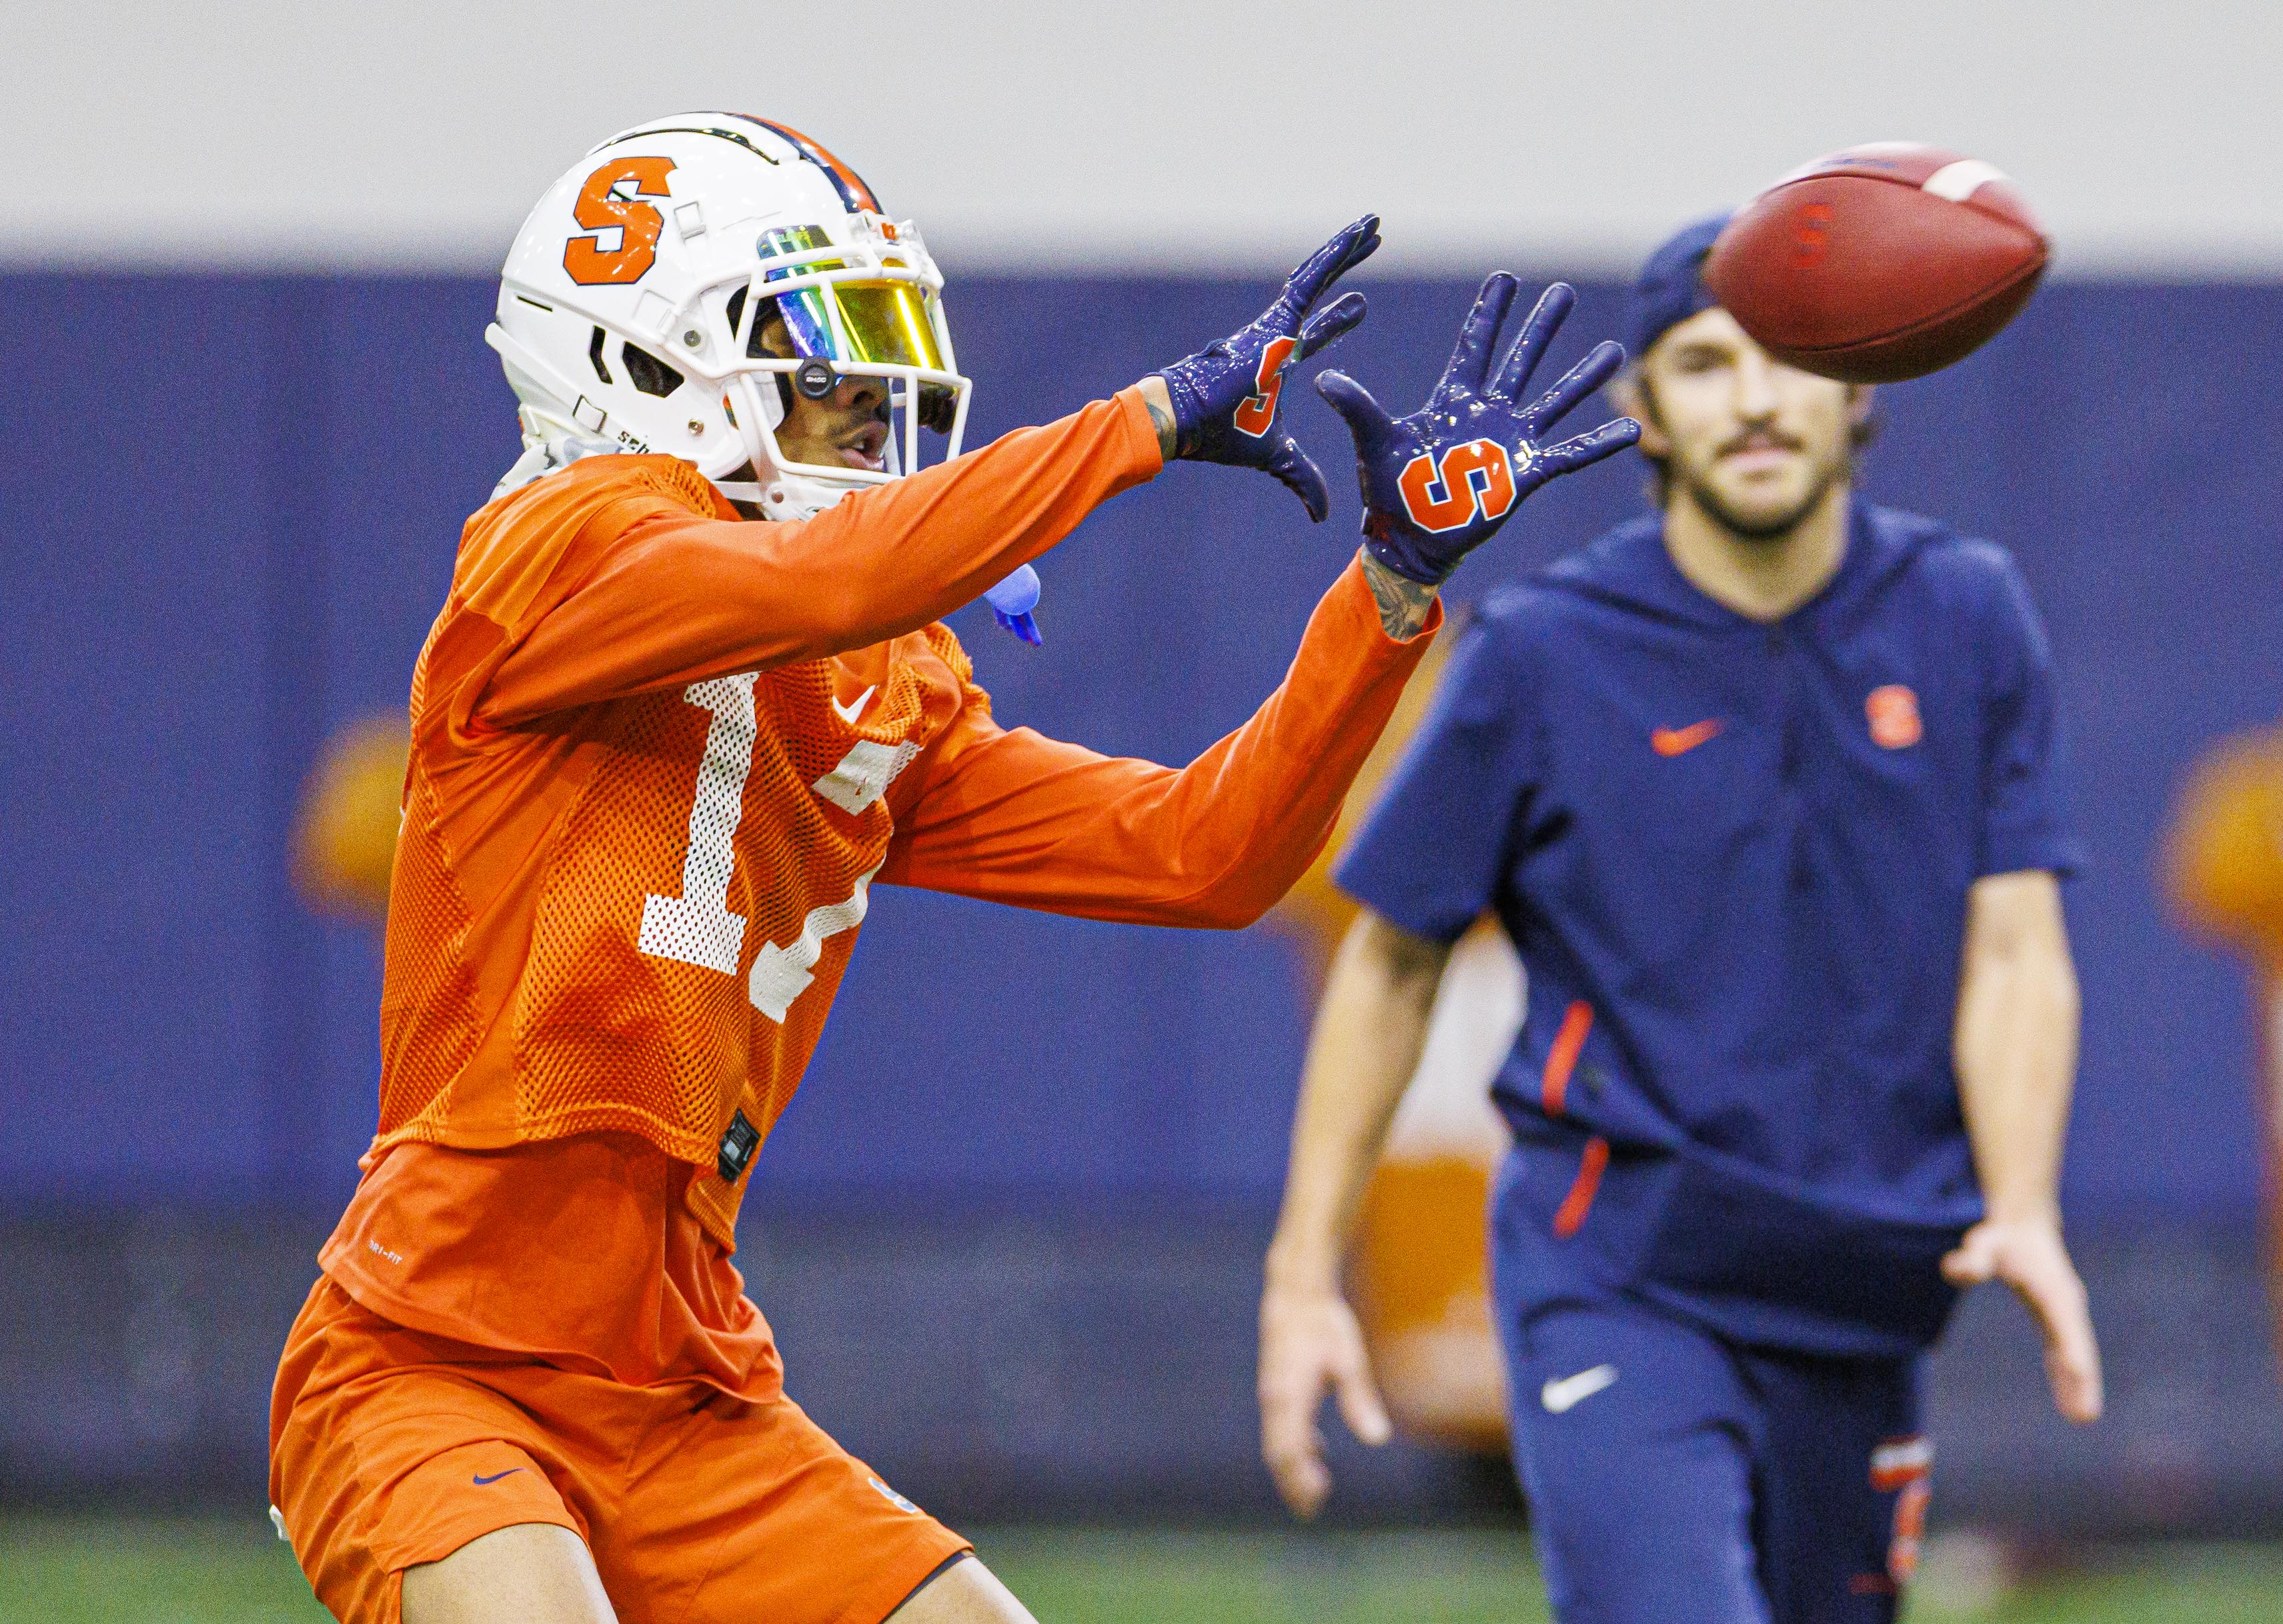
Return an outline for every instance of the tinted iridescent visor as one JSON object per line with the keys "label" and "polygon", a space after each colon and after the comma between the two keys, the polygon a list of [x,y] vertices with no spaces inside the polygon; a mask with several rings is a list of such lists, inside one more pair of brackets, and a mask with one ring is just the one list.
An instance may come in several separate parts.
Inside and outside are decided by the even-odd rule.
{"label": "tinted iridescent visor", "polygon": [[[845,261],[813,252],[832,246],[820,227],[771,229],[760,240],[764,254],[783,254],[791,262],[762,270],[762,285],[797,280],[806,284],[772,295],[797,355],[820,356],[843,367],[885,366],[949,373],[926,287],[921,281],[844,275],[853,269]],[[948,430],[953,392],[943,385],[923,381],[918,385],[923,423],[940,431]]]}
{"label": "tinted iridescent visor", "polygon": [[848,281],[813,285],[777,295],[777,306],[797,352],[804,357],[820,355],[838,363],[889,364],[946,371],[921,288],[910,283]]}

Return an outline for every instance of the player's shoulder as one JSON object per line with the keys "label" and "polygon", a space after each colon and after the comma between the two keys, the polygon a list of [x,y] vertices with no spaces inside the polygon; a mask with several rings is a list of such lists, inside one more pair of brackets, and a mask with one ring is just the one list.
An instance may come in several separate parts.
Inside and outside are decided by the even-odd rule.
{"label": "player's shoulder", "polygon": [[1941,520],[1903,510],[1864,504],[1859,514],[1866,536],[1877,550],[1883,574],[1908,585],[1913,595],[1929,611],[1947,616],[2014,618],[2028,605],[2027,585],[2011,550],[1994,540],[1960,532]]}
{"label": "player's shoulder", "polygon": [[1876,543],[1935,579],[1955,582],[1968,589],[1991,589],[2019,574],[2009,549],[1992,540],[1960,532],[1941,519],[1897,508],[1863,503],[1858,510],[1861,522]]}
{"label": "player's shoulder", "polygon": [[733,518],[736,512],[694,466],[678,458],[658,455],[591,454],[553,464],[544,461],[557,448],[543,447],[528,453],[464,527],[454,577],[455,596],[499,621],[539,595],[542,585],[569,559],[580,543],[606,546],[612,537],[592,534],[598,518],[616,509],[629,525],[645,518],[684,513],[699,518]]}
{"label": "player's shoulder", "polygon": [[565,462],[553,462],[554,448],[540,447],[526,456],[495,489],[491,499],[469,519],[464,539],[528,536],[569,522],[580,522],[611,503],[648,497],[700,517],[734,517],[734,511],[693,465],[679,458],[654,454],[589,454]]}

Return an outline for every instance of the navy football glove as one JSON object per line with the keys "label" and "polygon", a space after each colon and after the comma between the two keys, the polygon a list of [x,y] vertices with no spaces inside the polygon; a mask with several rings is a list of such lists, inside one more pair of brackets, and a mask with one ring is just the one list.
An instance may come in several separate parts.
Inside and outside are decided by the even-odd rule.
{"label": "navy football glove", "polygon": [[1282,426],[1280,406],[1284,374],[1295,363],[1315,354],[1362,320],[1367,308],[1362,295],[1351,293],[1311,316],[1315,302],[1341,275],[1367,257],[1379,245],[1377,215],[1367,215],[1340,232],[1290,276],[1282,294],[1257,321],[1232,336],[1161,371],[1173,408],[1177,457],[1265,469],[1298,495],[1313,520],[1322,521],[1329,511],[1328,491],[1320,471]]}
{"label": "navy football glove", "polygon": [[1365,507],[1365,545],[1383,566],[1414,581],[1435,585],[1446,578],[1466,554],[1486,541],[1525,496],[1547,480],[1598,461],[1638,441],[1640,424],[1626,417],[1547,448],[1538,443],[1543,433],[1620,370],[1625,355],[1621,345],[1603,341],[1537,401],[1523,406],[1517,398],[1575,301],[1573,289],[1557,282],[1543,294],[1492,379],[1489,374],[1492,350],[1519,284],[1502,271],[1487,278],[1464,324],[1445,373],[1420,411],[1392,420],[1360,384],[1336,370],[1319,374],[1317,390],[1344,418],[1355,441]]}

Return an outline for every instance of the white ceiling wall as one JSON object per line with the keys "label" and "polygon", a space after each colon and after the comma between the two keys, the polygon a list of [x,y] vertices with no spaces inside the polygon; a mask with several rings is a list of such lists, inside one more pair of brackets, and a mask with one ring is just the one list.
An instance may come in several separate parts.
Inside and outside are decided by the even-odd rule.
{"label": "white ceiling wall", "polygon": [[1367,207],[1386,216],[1385,269],[1475,269],[1491,259],[1586,273],[1628,264],[1671,228],[1822,152],[1866,138],[1922,138],[1988,157],[2019,178],[2055,236],[2065,273],[2283,274],[2282,4],[2240,0],[2162,8],[2145,0],[1933,0],[1896,10],[1819,0],[1514,4],[1167,0],[1065,5],[970,1],[655,5],[393,0],[388,5],[105,0],[66,6],[15,2],[0,17],[0,130],[15,159],[0,220],[0,262],[491,268],[544,183],[615,128],[683,106],[750,110],[802,128],[845,157],[959,269],[1053,265],[1186,269],[1279,266]]}

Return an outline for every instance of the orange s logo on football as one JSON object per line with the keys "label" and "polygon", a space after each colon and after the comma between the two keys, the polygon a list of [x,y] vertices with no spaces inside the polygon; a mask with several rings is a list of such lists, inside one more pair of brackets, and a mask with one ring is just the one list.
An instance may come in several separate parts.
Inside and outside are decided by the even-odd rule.
{"label": "orange s logo on football", "polygon": [[1297,339],[1284,336],[1272,340],[1263,352],[1256,375],[1256,392],[1239,405],[1232,419],[1237,431],[1253,439],[1264,436],[1272,426],[1283,381],[1283,366],[1297,347]]}
{"label": "orange s logo on football", "polygon": [[1921,740],[1923,730],[1917,698],[1911,687],[1898,683],[1883,685],[1871,691],[1866,699],[1866,712],[1872,740],[1884,749],[1897,750],[1910,747]]}
{"label": "orange s logo on football", "polygon": [[[669,196],[666,176],[677,167],[672,160],[653,155],[619,158],[596,169],[584,183],[572,208],[577,224],[591,236],[573,236],[566,243],[563,266],[573,281],[581,285],[624,285],[637,281],[653,266],[664,221],[659,208],[637,199]],[[617,245],[607,249],[601,246],[606,233],[618,232]],[[633,194],[622,196],[617,189],[631,180]]]}
{"label": "orange s logo on football", "polygon": [[1515,470],[1506,449],[1494,441],[1481,439],[1446,448],[1438,462],[1429,453],[1421,453],[1404,467],[1398,486],[1409,518],[1422,529],[1440,534],[1462,527],[1479,516],[1487,521],[1500,519],[1511,508],[1516,498]]}
{"label": "orange s logo on football", "polygon": [[1808,203],[1799,210],[1794,233],[1796,269],[1814,269],[1822,263],[1825,257],[1833,215],[1832,207],[1825,203]]}

